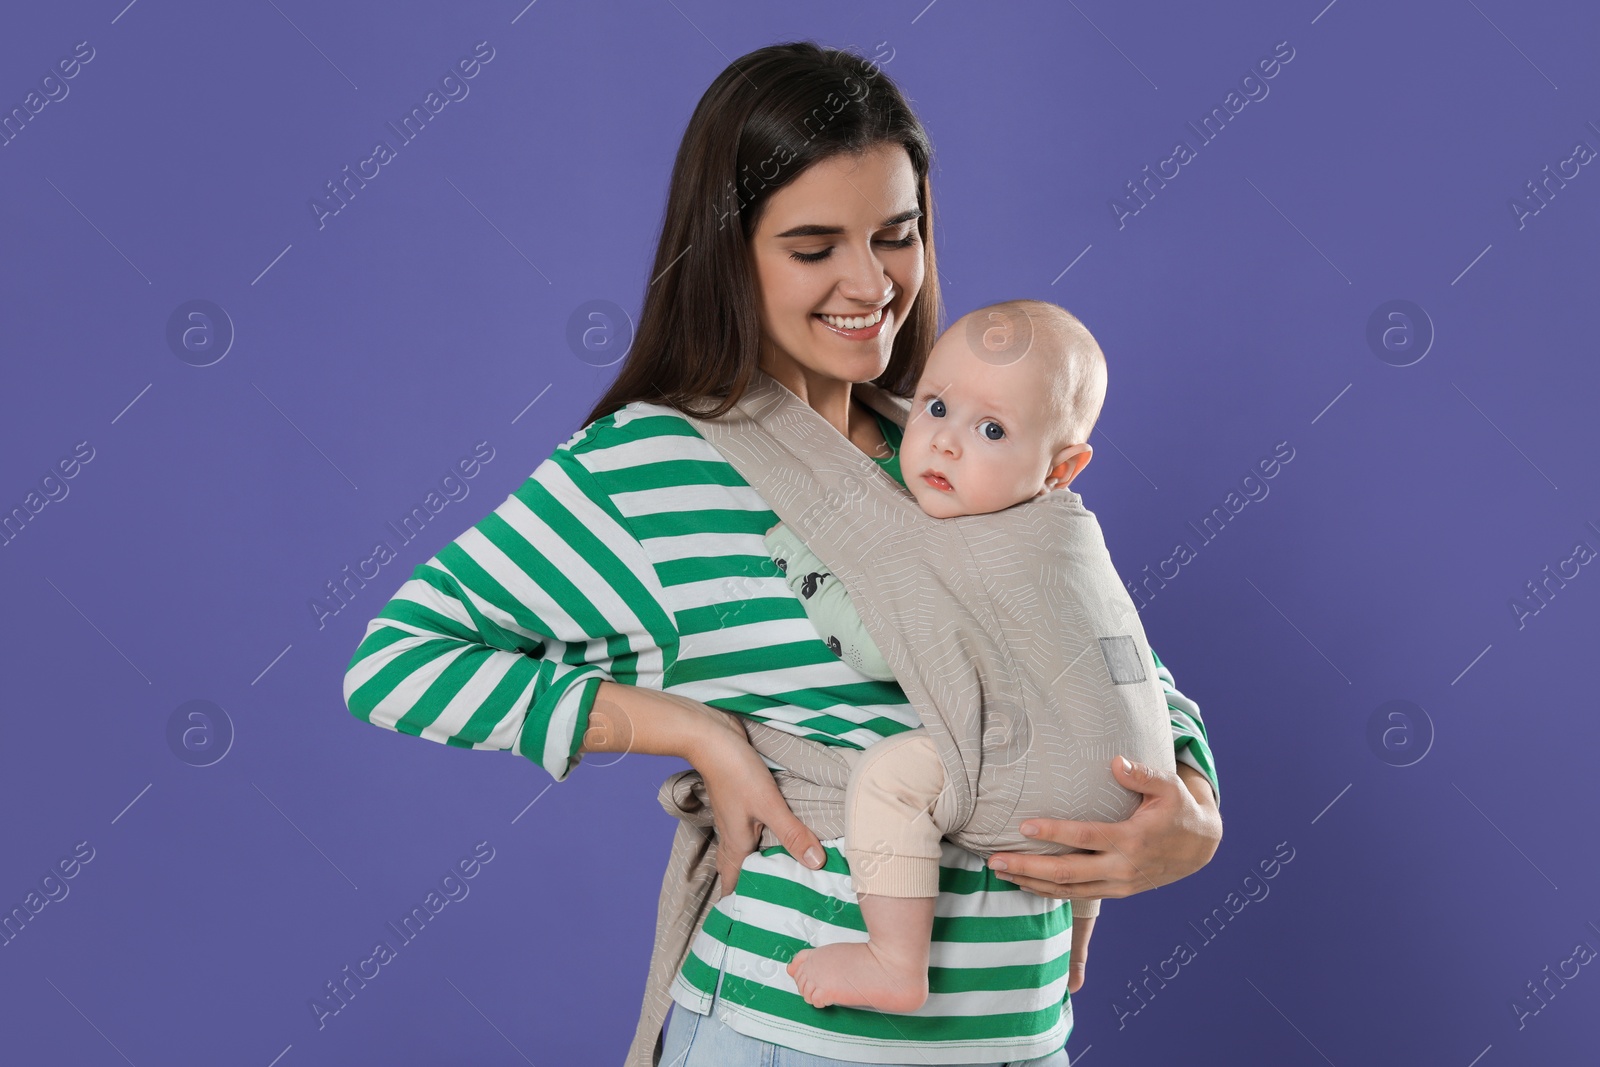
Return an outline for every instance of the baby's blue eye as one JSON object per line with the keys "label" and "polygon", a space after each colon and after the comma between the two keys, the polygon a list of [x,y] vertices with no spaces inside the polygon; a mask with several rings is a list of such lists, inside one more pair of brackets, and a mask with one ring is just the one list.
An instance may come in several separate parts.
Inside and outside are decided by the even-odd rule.
{"label": "baby's blue eye", "polygon": [[999,440],[1004,438],[1005,434],[1003,427],[992,419],[984,423],[984,427],[993,427],[998,432],[993,434],[985,432],[986,438],[990,440]]}
{"label": "baby's blue eye", "polygon": [[928,410],[930,414],[937,418],[942,418],[944,413],[944,402],[939,398],[935,397],[929,401]]}

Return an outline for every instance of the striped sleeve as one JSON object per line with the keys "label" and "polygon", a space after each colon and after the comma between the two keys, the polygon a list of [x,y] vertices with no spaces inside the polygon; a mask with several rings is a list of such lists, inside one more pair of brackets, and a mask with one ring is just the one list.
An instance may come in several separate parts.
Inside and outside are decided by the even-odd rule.
{"label": "striped sleeve", "polygon": [[1152,654],[1159,678],[1166,695],[1174,741],[1176,759],[1202,772],[1208,779],[1220,809],[1220,789],[1206,732],[1206,728],[1197,704],[1176,689],[1170,669],[1166,667],[1152,649]]}
{"label": "striped sleeve", "polygon": [[678,634],[655,571],[624,518],[569,447],[586,434],[580,431],[548,459],[497,509],[421,565],[372,621],[348,665],[344,683],[345,702],[354,717],[388,729],[458,747],[517,751],[561,781],[575,768],[596,691],[602,680],[659,688],[678,647]]}

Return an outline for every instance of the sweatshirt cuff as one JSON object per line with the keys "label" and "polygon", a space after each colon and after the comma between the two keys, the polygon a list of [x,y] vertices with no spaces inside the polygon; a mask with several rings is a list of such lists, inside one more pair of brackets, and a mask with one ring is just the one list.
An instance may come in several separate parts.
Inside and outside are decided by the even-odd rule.
{"label": "sweatshirt cuff", "polygon": [[612,678],[604,671],[591,663],[573,667],[549,683],[530,708],[518,750],[522,755],[543,767],[557,782],[564,781],[582,759],[581,747],[599,684]]}

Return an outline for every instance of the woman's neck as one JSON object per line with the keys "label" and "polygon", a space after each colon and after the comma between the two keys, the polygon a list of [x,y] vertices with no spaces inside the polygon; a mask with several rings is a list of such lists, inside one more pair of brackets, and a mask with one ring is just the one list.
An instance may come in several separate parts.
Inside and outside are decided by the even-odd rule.
{"label": "woman's neck", "polygon": [[790,362],[777,370],[763,362],[762,369],[819,414],[843,436],[862,451],[870,456],[885,455],[887,443],[871,409],[866,406],[853,387],[854,383],[822,376]]}
{"label": "woman's neck", "polygon": [[864,416],[859,403],[852,404],[853,383],[819,375],[790,361],[785,361],[782,367],[773,367],[763,360],[762,369],[814,410],[845,437],[853,439],[852,431],[858,429],[860,421]]}

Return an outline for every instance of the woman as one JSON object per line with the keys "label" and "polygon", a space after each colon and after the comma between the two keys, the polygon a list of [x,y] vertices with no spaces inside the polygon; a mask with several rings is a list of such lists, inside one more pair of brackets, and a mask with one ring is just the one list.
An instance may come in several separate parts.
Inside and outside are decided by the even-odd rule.
{"label": "woman", "polygon": [[[1180,771],[1170,779],[1113,766],[1119,781],[1147,795],[1136,815],[1116,825],[1037,819],[1041,838],[1097,852],[980,858],[945,842],[927,1005],[913,1016],[806,1005],[785,967],[821,923],[861,928],[838,839],[822,843],[792,814],[740,722],[752,720],[820,743],[858,749],[920,723],[899,686],[859,676],[824,645],[761,543],[777,516],[681,414],[722,415],[758,374],[770,374],[899,480],[898,428],[851,397],[851,385],[865,381],[908,396],[939,328],[926,134],[897,90],[876,67],[851,54],[802,43],[765,47],[732,63],[702,97],[680,145],[637,339],[615,382],[578,430],[502,506],[419,568],[370,626],[348,669],[344,694],[353,714],[381,726],[459,746],[520,751],[562,781],[587,751],[680,755],[702,774],[714,811],[721,896],[698,931],[670,990],[675,1007],[661,1054],[673,1066],[860,1062],[1065,1065],[1071,991],[1081,986],[1090,921],[1073,923],[1065,897],[1121,897],[1181,878],[1207,863],[1221,838],[1214,774],[1200,714],[1155,662],[1168,694]],[[784,845],[756,851],[762,826]],[[650,1063],[649,1039],[633,1060]]]}

